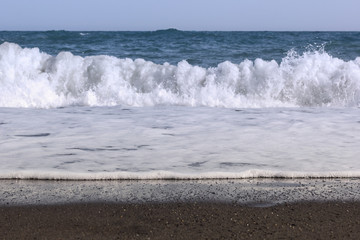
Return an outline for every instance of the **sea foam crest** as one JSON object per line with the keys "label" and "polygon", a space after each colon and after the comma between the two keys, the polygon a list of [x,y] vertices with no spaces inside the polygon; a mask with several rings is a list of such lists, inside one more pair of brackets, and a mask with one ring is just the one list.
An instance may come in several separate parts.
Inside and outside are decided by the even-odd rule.
{"label": "sea foam crest", "polygon": [[301,179],[310,178],[360,178],[360,171],[343,171],[321,172],[305,172],[283,171],[259,170],[253,169],[239,172],[221,172],[189,173],[179,173],[167,171],[136,172],[110,172],[84,173],[66,172],[68,173],[50,171],[46,172],[34,171],[20,171],[0,173],[0,179],[7,179],[55,180],[193,180],[216,179],[240,179],[263,178],[281,178],[290,179],[297,178]]}
{"label": "sea foam crest", "polygon": [[85,57],[75,56],[69,52],[61,52],[56,57],[40,52],[38,48],[27,49],[12,43],[2,43],[0,47],[0,107],[25,107],[48,108],[73,105],[104,106],[124,105],[133,106],[175,105],[221,107],[278,107],[311,106],[360,106],[360,56],[352,61],[345,61],[331,56],[323,51],[309,51],[300,55],[292,50],[279,64],[275,61],[266,61],[259,58],[254,61],[246,60],[238,64],[227,61],[220,63],[217,67],[205,68],[190,65],[187,61],[180,61],[176,66],[165,63],[161,65],[141,59],[122,59],[109,56],[93,56]]}

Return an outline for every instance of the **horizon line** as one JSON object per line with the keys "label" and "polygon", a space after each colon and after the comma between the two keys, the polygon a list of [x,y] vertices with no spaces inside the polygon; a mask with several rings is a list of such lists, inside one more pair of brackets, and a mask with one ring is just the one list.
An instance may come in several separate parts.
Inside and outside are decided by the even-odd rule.
{"label": "horizon line", "polygon": [[185,30],[174,28],[163,28],[165,29],[147,30],[84,30],[86,29],[80,30],[55,29],[39,30],[41,29],[25,30],[16,29],[10,30],[0,29],[0,32],[52,32],[50,31],[58,32],[62,32],[60,31],[67,32],[149,32],[168,31],[189,32],[360,32],[360,30]]}

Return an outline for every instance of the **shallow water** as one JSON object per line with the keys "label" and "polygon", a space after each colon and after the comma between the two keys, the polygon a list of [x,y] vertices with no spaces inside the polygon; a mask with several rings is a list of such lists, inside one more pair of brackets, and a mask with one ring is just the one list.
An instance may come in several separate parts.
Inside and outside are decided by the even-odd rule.
{"label": "shallow water", "polygon": [[0,158],[2,162],[0,178],[81,179],[126,179],[201,178],[289,177],[360,177],[359,147],[360,137],[360,110],[356,108],[281,108],[259,109],[235,109],[196,107],[163,106],[143,108],[124,107],[71,107],[56,109],[45,109],[1,108]]}

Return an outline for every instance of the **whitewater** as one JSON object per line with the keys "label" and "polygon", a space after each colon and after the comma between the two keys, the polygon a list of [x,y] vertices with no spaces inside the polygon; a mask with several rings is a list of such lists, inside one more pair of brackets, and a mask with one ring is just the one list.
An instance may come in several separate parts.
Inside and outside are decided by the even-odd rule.
{"label": "whitewater", "polygon": [[175,65],[167,63],[158,64],[140,59],[121,59],[109,56],[96,56],[82,57],[74,55],[70,52],[62,52],[55,56],[40,52],[38,48],[27,49],[12,43],[2,43],[0,47],[0,107],[19,107],[50,108],[70,106],[134,106],[138,107],[164,105],[199,106],[237,108],[276,107],[317,107],[321,106],[342,107],[358,107],[360,103],[360,57],[352,61],[345,61],[331,56],[325,52],[306,52],[300,55],[291,50],[279,65],[275,60],[269,61],[258,59],[254,61],[246,60],[238,64],[226,61],[219,64],[215,67],[205,68],[190,64],[184,60]]}
{"label": "whitewater", "polygon": [[[255,42],[245,47],[234,40],[240,33],[185,33],[172,30],[153,33],[106,33],[106,39],[135,39],[133,44],[140,48],[138,55],[127,55],[125,51],[111,53],[109,49],[116,49],[118,43],[97,41],[85,44],[84,39],[92,39],[93,33],[54,32],[36,33],[35,42],[46,36],[50,38],[37,46],[15,43],[19,33],[3,33],[0,54],[0,179],[108,180],[123,179],[202,179],[278,177],[289,178],[360,177],[360,57],[349,54],[345,56],[333,54],[334,50],[328,51],[326,44],[320,44],[316,47],[307,47],[302,51],[296,46],[283,50],[293,39],[291,33],[242,33],[247,38]],[[270,54],[257,56],[259,49],[264,52],[263,36],[282,38],[284,34],[291,40],[281,45],[270,39],[268,44],[275,46]],[[193,47],[182,46],[181,51],[174,53],[173,46],[184,41],[194,42],[195,37],[203,40],[197,43],[203,48],[197,51]],[[224,45],[234,49],[240,46],[254,53],[249,56],[236,59],[237,53],[232,50],[227,54],[224,50]],[[301,46],[307,45],[315,33],[294,33],[302,36]],[[152,38],[162,42],[149,54],[149,46],[153,43]],[[329,33],[322,38],[342,38],[341,33]],[[358,46],[347,37],[348,44]],[[215,52],[215,59],[206,58]],[[59,49],[46,52],[39,49]],[[88,53],[82,49],[96,49]],[[69,41],[76,37],[77,43]],[[22,33],[29,37],[35,34]],[[224,42],[215,43],[224,37]]]}

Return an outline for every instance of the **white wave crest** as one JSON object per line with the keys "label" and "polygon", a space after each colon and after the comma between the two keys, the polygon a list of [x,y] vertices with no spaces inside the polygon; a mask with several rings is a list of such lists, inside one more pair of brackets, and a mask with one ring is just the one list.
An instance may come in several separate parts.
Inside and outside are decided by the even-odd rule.
{"label": "white wave crest", "polygon": [[275,61],[266,61],[258,58],[254,61],[246,60],[239,64],[235,64],[227,61],[221,63],[216,67],[208,69],[191,65],[185,61],[179,62],[176,66],[165,63],[161,65],[141,59],[121,59],[109,56],[95,56],[85,57],[75,56],[69,52],[61,52],[56,57],[40,52],[38,48],[22,48],[16,44],[3,42],[0,46],[0,107],[25,107],[48,108],[73,105],[104,106],[124,105],[132,106],[177,105],[240,108],[255,107],[278,107],[311,106],[348,107],[360,105],[360,56],[352,61],[344,61],[321,51],[312,51],[299,55],[292,51],[279,64]]}

